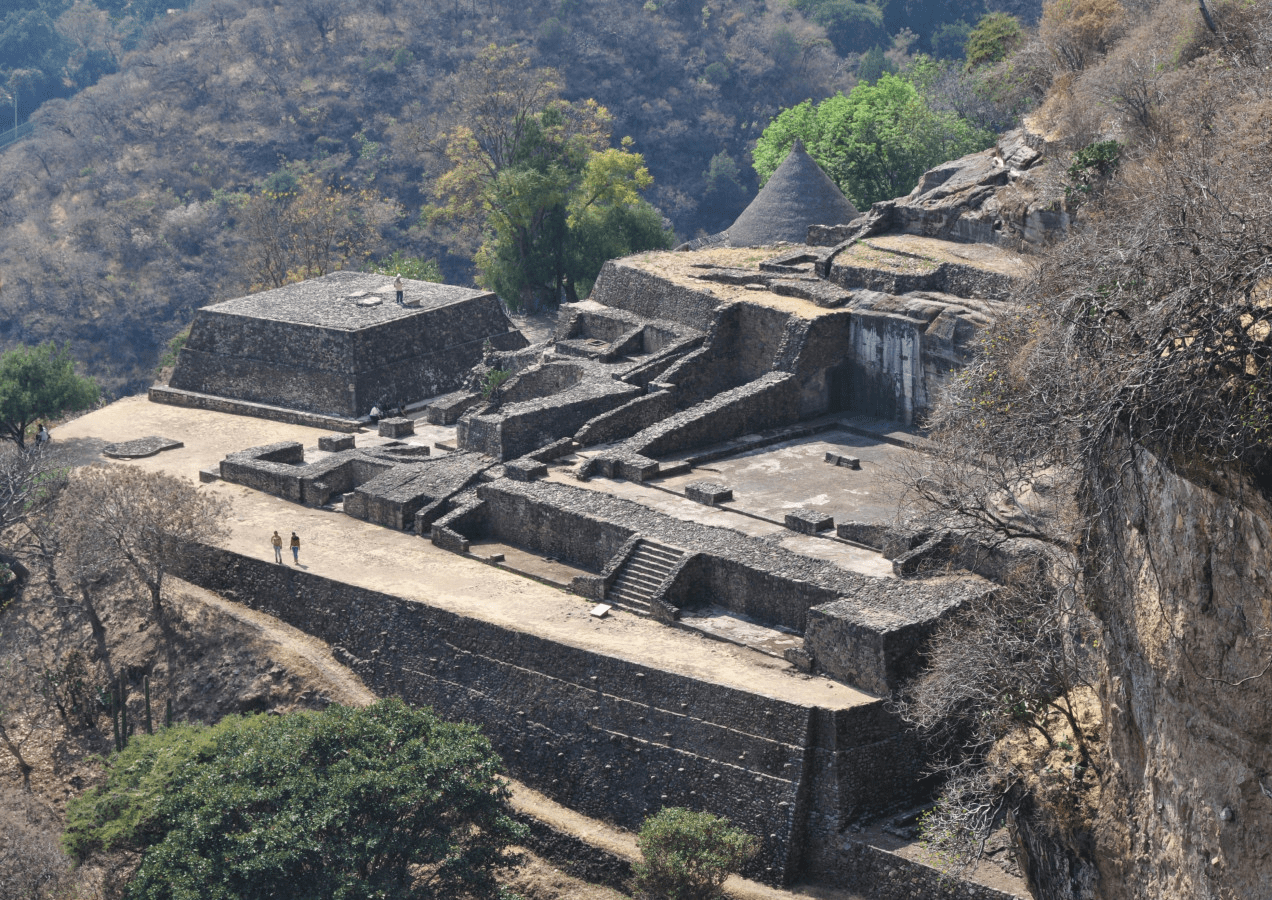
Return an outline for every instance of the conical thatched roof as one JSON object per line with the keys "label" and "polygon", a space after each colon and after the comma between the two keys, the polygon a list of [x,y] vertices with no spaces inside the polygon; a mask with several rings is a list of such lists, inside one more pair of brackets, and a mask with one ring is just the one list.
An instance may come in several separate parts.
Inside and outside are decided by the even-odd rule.
{"label": "conical thatched roof", "polygon": [[858,211],[804,149],[802,142],[797,139],[787,157],[772,175],[754,199],[728,230],[728,244],[735,247],[762,246],[782,241],[804,243],[809,225],[834,225],[846,223],[859,215]]}

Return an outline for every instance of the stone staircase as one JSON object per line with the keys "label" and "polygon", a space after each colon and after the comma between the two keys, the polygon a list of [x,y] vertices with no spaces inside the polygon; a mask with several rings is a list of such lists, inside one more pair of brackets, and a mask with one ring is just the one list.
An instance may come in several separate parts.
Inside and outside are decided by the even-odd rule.
{"label": "stone staircase", "polygon": [[650,600],[674,567],[684,555],[683,551],[647,540],[641,539],[619,569],[615,577],[605,592],[605,602],[640,615],[650,615]]}

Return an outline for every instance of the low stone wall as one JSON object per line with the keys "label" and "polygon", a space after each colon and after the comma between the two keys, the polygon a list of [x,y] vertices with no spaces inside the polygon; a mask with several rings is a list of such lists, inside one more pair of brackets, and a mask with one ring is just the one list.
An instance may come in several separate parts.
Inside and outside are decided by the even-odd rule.
{"label": "low stone wall", "polygon": [[708,291],[683,287],[618,260],[605,263],[597,278],[591,296],[592,300],[605,306],[629,311],[643,317],[653,319],[666,319],[705,332],[712,323],[720,301]]}
{"label": "low stone wall", "polygon": [[648,428],[672,415],[676,410],[676,397],[671,391],[657,391],[629,401],[622,406],[591,419],[576,433],[575,438],[586,447],[619,440]]}
{"label": "low stone wall", "polygon": [[600,573],[631,537],[640,536],[702,556],[685,567],[665,599],[674,606],[709,601],[767,622],[807,631],[806,644],[824,648],[816,663],[826,673],[868,691],[886,694],[912,674],[919,650],[935,622],[991,586],[977,578],[916,581],[864,576],[734,531],[673,518],[648,507],[602,493],[552,482],[516,482],[503,479],[476,487],[481,506],[437,521],[455,536],[435,533],[434,542],[452,547],[464,538],[492,537]]}
{"label": "low stone wall", "polygon": [[[831,589],[776,576],[749,567],[735,560],[716,554],[699,552],[695,554],[667,591],[666,601],[678,608],[714,605],[769,623],[803,632],[806,627],[809,608],[837,599],[837,594]],[[853,683],[862,684],[864,679],[856,678]]]}
{"label": "low stone wall", "polygon": [[678,805],[719,813],[761,839],[762,850],[747,874],[776,884],[799,875],[804,841],[811,831],[847,817],[879,814],[915,792],[913,771],[880,778],[903,736],[880,702],[835,712],[800,706],[571,647],[378,592],[354,587],[296,569],[198,544],[180,556],[173,574],[277,617],[335,646],[333,651],[381,695],[398,694],[411,703],[432,705],[444,717],[480,722],[513,776],[570,807],[632,829],[661,806]]}
{"label": "low stone wall", "polygon": [[911,274],[841,263],[836,260],[831,263],[829,280],[845,288],[861,288],[891,294],[904,294],[918,292],[937,292],[959,297],[973,297],[1006,301],[1012,294],[1016,282],[1011,276],[969,265],[941,262],[932,272]]}
{"label": "low stone wall", "polygon": [[799,383],[796,377],[788,373],[772,372],[754,381],[718,395],[656,424],[634,435],[625,445],[626,451],[653,458],[707,444],[716,443],[748,433],[789,424],[797,420],[799,413]]}
{"label": "low stone wall", "polygon": [[362,423],[355,419],[313,413],[173,388],[169,386],[155,385],[149,389],[148,397],[151,402],[248,416],[286,423],[349,433],[356,432],[362,427]]}
{"label": "low stone wall", "polygon": [[[507,403],[496,408],[467,414],[458,421],[457,438],[460,447],[477,451],[501,460],[522,456],[564,437],[571,435],[586,422],[607,411],[622,405],[642,393],[640,388],[601,375],[593,374],[560,392],[539,398]],[[539,372],[563,367],[546,366]]]}

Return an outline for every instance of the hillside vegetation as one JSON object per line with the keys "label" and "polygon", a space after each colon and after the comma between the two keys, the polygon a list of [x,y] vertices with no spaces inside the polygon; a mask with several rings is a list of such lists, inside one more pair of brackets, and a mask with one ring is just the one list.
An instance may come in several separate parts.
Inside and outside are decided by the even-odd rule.
{"label": "hillside vegetation", "polygon": [[1041,255],[1037,280],[1021,289],[1013,311],[986,331],[981,358],[965,371],[931,419],[934,456],[912,484],[926,527],[949,530],[954,545],[1033,548],[993,609],[952,622],[938,640],[908,716],[938,733],[954,717],[946,801],[926,823],[929,836],[954,858],[974,856],[988,827],[1010,815],[1038,898],[1267,897],[1272,890],[1265,835],[1272,821],[1267,738],[1272,707],[1272,627],[1267,548],[1272,519],[1272,196],[1271,5],[1267,0],[1047,0],[1039,27],[998,69],[1003,82],[1036,92],[1042,101],[1030,123],[1068,170],[1068,206],[1079,213],[1074,234]]}
{"label": "hillside vegetation", "polygon": [[[136,390],[148,383],[163,344],[189,322],[196,307],[245,292],[261,282],[249,269],[253,240],[243,219],[249,192],[279,188],[278,178],[315,174],[324,184],[359,194],[370,206],[347,267],[395,252],[438,260],[449,281],[470,281],[474,243],[452,230],[420,223],[447,163],[442,136],[452,128],[463,88],[454,75],[492,45],[518,47],[535,66],[557,70],[565,101],[594,100],[609,111],[614,142],[629,135],[654,179],[645,196],[684,238],[725,228],[756,191],[749,149],[769,121],[783,108],[852,88],[864,48],[831,41],[822,25],[828,3],[806,13],[783,0],[712,0],[708,3],[533,0],[529,3],[465,0],[382,0],[356,5],[330,0],[206,0],[164,17],[113,46],[119,69],[67,99],[51,99],[33,116],[34,134],[0,154],[0,346],[65,338],[109,393]],[[969,22],[981,6],[896,0],[890,3],[845,4],[888,13],[873,37],[896,67],[927,47],[942,22]],[[41,0],[50,21],[62,22],[64,4]],[[12,75],[14,61],[0,57],[0,75]],[[904,28],[911,15],[926,31]]]}

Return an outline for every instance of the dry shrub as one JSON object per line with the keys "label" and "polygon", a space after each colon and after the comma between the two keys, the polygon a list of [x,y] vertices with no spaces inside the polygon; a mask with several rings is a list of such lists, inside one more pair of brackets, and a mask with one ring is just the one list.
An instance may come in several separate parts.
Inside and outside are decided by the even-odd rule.
{"label": "dry shrub", "polygon": [[41,809],[27,794],[12,794],[0,800],[0,900],[41,900],[62,896],[70,881],[70,862],[61,849],[59,843],[60,829],[56,820],[48,811]]}
{"label": "dry shrub", "polygon": [[1039,36],[1049,50],[1057,65],[1070,71],[1080,71],[1105,52],[1119,36],[1126,20],[1125,12],[1119,0],[1049,0],[1044,5],[1038,31]]}

